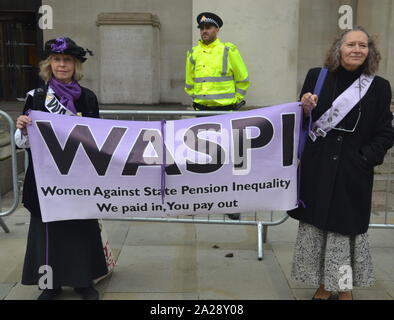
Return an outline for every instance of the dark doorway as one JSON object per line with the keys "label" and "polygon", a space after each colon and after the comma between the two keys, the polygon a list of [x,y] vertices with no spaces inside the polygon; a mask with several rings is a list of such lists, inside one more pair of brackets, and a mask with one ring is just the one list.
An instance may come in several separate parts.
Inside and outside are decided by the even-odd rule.
{"label": "dark doorway", "polygon": [[0,12],[0,100],[14,100],[18,98],[24,98],[27,91],[37,87],[38,81],[38,59],[39,53],[38,36],[37,32],[42,32],[37,25],[37,14],[34,12]]}

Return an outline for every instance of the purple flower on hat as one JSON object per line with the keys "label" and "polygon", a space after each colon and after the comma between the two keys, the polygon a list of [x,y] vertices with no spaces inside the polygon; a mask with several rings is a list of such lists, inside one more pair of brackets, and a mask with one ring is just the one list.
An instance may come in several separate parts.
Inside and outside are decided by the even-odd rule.
{"label": "purple flower on hat", "polygon": [[54,52],[60,53],[67,49],[68,46],[65,38],[57,38],[55,41],[55,43],[51,44],[51,50]]}

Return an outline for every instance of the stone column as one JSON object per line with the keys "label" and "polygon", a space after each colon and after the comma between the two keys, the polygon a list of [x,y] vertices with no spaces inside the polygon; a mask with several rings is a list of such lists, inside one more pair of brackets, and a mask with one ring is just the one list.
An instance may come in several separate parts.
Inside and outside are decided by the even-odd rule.
{"label": "stone column", "polygon": [[160,68],[159,64],[160,58],[159,34],[160,24],[158,17],[150,13],[102,13],[98,15],[97,24],[99,28],[100,50],[100,102],[106,104],[155,104],[159,102],[160,96]]}

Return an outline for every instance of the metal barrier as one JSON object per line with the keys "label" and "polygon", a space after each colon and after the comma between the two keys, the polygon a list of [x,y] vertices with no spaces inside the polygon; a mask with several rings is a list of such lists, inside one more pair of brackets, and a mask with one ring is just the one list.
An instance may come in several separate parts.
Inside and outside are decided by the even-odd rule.
{"label": "metal barrier", "polygon": [[[391,204],[392,215],[394,210],[394,202],[393,197],[394,191],[393,187],[394,181],[394,147],[388,151],[386,156],[391,160],[388,164],[388,170],[379,174],[375,174],[374,177],[375,181],[384,181],[385,183],[384,215],[384,223],[379,224],[375,223],[371,223],[369,226],[370,228],[389,229],[394,229],[394,223],[388,223],[389,213],[390,213],[389,208]],[[392,106],[394,106],[394,100],[392,100]],[[390,198],[393,203],[390,204]],[[394,216],[392,216],[393,221],[394,220]],[[393,120],[393,126],[394,124],[394,118]],[[376,169],[379,171],[379,168]],[[394,112],[393,115],[394,117]]]}
{"label": "metal barrier", "polygon": [[[236,221],[228,219],[225,215],[219,215],[223,218],[212,218],[216,215],[210,215],[186,216],[179,217],[149,218],[132,217],[124,219],[110,219],[117,221],[124,221],[157,222],[187,223],[198,224],[209,224],[232,225],[252,225],[257,227],[258,260],[262,260],[264,256],[264,244],[268,230],[268,226],[273,226],[278,225],[286,221],[289,217],[286,213],[278,220],[273,221],[274,212],[270,211],[271,221],[266,221],[258,217],[263,214],[262,212],[248,213],[242,213],[239,220]],[[169,119],[174,120],[179,119],[182,117],[209,116],[232,113],[229,111],[159,111],[151,110],[147,111],[143,110],[100,110],[100,114],[104,119],[111,115],[111,119],[123,119],[129,116],[128,120],[135,120],[135,118],[143,116],[145,121],[156,117],[159,119],[151,119],[155,120]]]}
{"label": "metal barrier", "polygon": [[16,210],[19,204],[19,191],[17,177],[18,177],[17,168],[17,159],[15,143],[14,138],[15,127],[13,119],[5,112],[0,110],[0,116],[6,119],[8,123],[10,135],[11,150],[12,168],[13,192],[13,202],[11,207],[7,210],[3,212],[0,205],[0,224],[6,233],[10,232],[4,221],[3,222],[2,217],[8,216]]}
{"label": "metal barrier", "polygon": [[[243,220],[246,215],[246,219],[250,218],[244,212],[241,216],[241,220],[237,221],[228,221],[224,215],[222,219],[213,219],[208,215],[207,217],[198,215],[199,219],[198,219],[193,216],[192,219],[182,218],[131,218],[126,220],[139,221],[152,221],[163,222],[186,223],[217,224],[240,225],[257,225],[258,251],[258,259],[261,260],[264,255],[264,250],[263,243],[268,231],[268,226],[273,226],[278,225],[286,221],[290,217],[286,214],[282,217],[274,222],[272,218],[274,213],[271,211],[271,221],[265,221],[257,218],[257,212],[251,220]],[[219,112],[205,111],[149,111],[127,110],[101,110],[100,115],[104,117],[109,116],[115,117],[115,119],[124,118],[126,115],[132,118],[128,120],[135,120],[135,117],[145,116],[148,121],[153,117],[157,117],[161,120],[169,117],[173,120],[178,117],[206,116],[231,113],[228,111]],[[380,176],[375,174],[375,180],[386,181],[385,196],[385,216],[383,224],[370,224],[370,228],[377,228],[394,229],[394,225],[388,223],[389,207],[389,199],[391,192],[391,183],[394,169],[392,166],[387,174],[388,179],[385,179]],[[389,157],[393,156],[393,149],[391,149],[388,154]]]}
{"label": "metal barrier", "polygon": [[[394,208],[394,191],[393,187],[394,181],[394,147],[388,151],[387,156],[391,161],[386,164],[387,168],[386,171],[375,173],[374,178],[375,182],[379,183],[380,182],[384,182],[384,207],[383,211],[377,211],[375,215],[384,214],[384,223],[372,223],[368,226],[371,228],[388,229],[394,229],[394,224],[388,222],[390,211],[390,205],[391,207],[391,211],[393,222],[394,220],[393,210]],[[371,216],[372,218],[374,213],[376,212],[372,212]],[[379,171],[378,167],[375,171]]]}
{"label": "metal barrier", "polygon": [[[115,221],[164,222],[180,223],[234,225],[252,225],[257,226],[258,259],[262,260],[264,256],[264,250],[263,243],[268,231],[268,227],[278,225],[286,221],[289,217],[286,213],[279,219],[273,221],[273,215],[277,213],[270,211],[271,221],[266,221],[261,218],[261,212],[255,212],[254,214],[246,213],[242,213],[240,219],[236,221],[230,220],[224,215],[219,215],[224,218],[214,218],[215,215],[181,216],[183,217],[147,218],[132,217],[125,219],[110,219]],[[113,119],[118,119],[126,117],[132,117],[127,120],[135,120],[135,117],[143,116],[145,121],[157,117],[160,119],[169,118],[173,120],[181,117],[204,116],[223,114],[231,113],[228,111],[219,112],[205,111],[150,111],[128,110],[101,110],[100,114],[103,118],[110,117]],[[10,214],[15,211],[19,203],[19,189],[18,191],[16,152],[14,139],[11,139],[12,155],[12,169],[14,198],[12,207],[8,210],[0,213],[0,224],[7,233],[7,228],[1,218]],[[394,229],[394,225],[388,223],[390,193],[394,190],[391,190],[391,185],[393,181],[394,170],[394,166],[392,163],[387,174],[388,180],[375,175],[375,180],[382,181],[386,181],[385,202],[385,216],[383,224],[370,224],[370,228],[379,228]],[[7,113],[0,111],[0,116],[3,116],[9,123],[11,138],[15,130],[14,122]],[[390,156],[394,157],[394,150],[390,149]]]}

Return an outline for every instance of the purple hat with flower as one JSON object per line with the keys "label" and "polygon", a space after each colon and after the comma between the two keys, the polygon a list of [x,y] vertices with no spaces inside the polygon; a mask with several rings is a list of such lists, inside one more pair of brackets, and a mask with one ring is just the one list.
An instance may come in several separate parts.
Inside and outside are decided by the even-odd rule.
{"label": "purple hat with flower", "polygon": [[73,56],[78,59],[82,62],[86,61],[85,55],[88,53],[92,56],[93,52],[87,49],[86,50],[79,46],[71,39],[67,37],[61,37],[54,39],[48,40],[45,44],[44,55],[44,59],[48,58],[50,55],[58,53],[59,54],[64,54]]}

